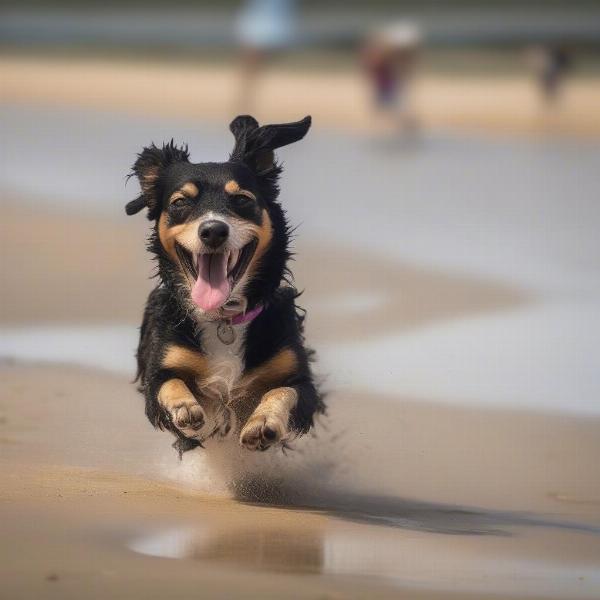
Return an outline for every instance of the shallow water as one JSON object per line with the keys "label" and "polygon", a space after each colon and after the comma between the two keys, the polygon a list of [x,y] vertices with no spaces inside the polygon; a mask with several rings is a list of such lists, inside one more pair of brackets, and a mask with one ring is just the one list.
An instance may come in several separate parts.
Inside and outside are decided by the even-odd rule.
{"label": "shallow water", "polygon": [[[323,531],[316,529],[294,533],[291,544],[289,531],[284,528],[266,529],[261,527],[222,532],[208,526],[204,529],[176,528],[134,538],[129,544],[130,548],[142,554],[175,559],[190,559],[205,562],[227,563],[233,566],[263,570],[267,572],[343,575],[383,579],[397,585],[430,590],[451,590],[456,593],[474,594],[479,593],[524,596],[531,593],[548,598],[596,598],[600,585],[600,572],[595,564],[565,564],[558,555],[547,551],[548,546],[574,544],[581,540],[574,536],[533,533],[523,528],[513,528],[509,535],[519,536],[520,540],[501,540],[478,537],[459,542],[453,538],[449,540],[433,535],[404,535],[388,532],[372,534],[359,528],[332,526]],[[583,539],[583,545],[589,545],[589,540]]]}

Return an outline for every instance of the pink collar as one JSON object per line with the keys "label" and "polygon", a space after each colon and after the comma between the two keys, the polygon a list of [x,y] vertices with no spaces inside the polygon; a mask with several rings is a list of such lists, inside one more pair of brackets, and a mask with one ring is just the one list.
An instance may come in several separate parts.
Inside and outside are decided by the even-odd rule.
{"label": "pink collar", "polygon": [[251,310],[245,313],[240,313],[231,318],[231,325],[239,325],[247,323],[251,321],[259,315],[260,315],[264,308],[264,307],[261,303]]}

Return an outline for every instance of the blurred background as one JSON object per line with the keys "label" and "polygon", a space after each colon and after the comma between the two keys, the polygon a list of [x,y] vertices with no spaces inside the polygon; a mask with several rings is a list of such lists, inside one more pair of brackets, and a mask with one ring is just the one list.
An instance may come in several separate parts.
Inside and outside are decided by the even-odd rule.
{"label": "blurred background", "polygon": [[[147,220],[125,217],[124,205],[138,193],[137,182],[125,180],[137,152],[151,142],[188,142],[193,161],[226,160],[233,144],[227,125],[238,113],[252,113],[263,123],[296,120],[311,113],[314,126],[305,140],[278,153],[285,166],[281,199],[296,230],[294,271],[308,315],[308,342],[317,349],[336,420],[359,435],[359,444],[337,455],[365,468],[346,476],[357,487],[432,501],[549,512],[600,523],[600,482],[595,458],[600,450],[598,343],[600,328],[600,4],[590,0],[383,0],[113,1],[23,1],[0,4],[0,194],[3,210],[0,222],[0,354],[2,362],[4,437],[13,441],[11,460],[25,456],[19,440],[45,439],[41,455],[144,473],[152,471],[143,454],[157,436],[143,420],[141,401],[127,381],[133,374],[137,332],[153,268],[144,248]],[[132,435],[104,448],[98,427],[82,424],[91,413],[90,392],[65,364],[98,369],[117,379],[105,401]],[[49,380],[77,395],[76,432],[65,434],[59,395],[56,428],[39,435],[21,398],[44,394]],[[64,441],[89,448],[74,459]],[[159,439],[154,455],[170,452],[167,439]],[[375,412],[364,417],[365,397]],[[14,428],[25,410],[27,426]]]}
{"label": "blurred background", "polygon": [[[280,153],[286,165],[282,200],[298,230],[297,276],[311,310],[310,337],[321,346],[346,352],[343,365],[326,364],[334,384],[363,385],[476,403],[538,404],[568,410],[580,405],[595,413],[596,367],[592,358],[598,284],[600,89],[600,5],[586,0],[403,2],[252,0],[245,2],[49,2],[29,0],[2,4],[0,24],[1,138],[0,188],[4,205],[2,313],[4,354],[95,363],[111,360],[128,373],[133,369],[131,351],[151,268],[143,249],[144,219],[125,219],[123,205],[138,192],[136,181],[124,181],[137,152],[151,141],[188,142],[196,161],[226,159],[232,143],[226,126],[234,115],[251,111],[262,122],[279,122],[313,114],[314,126],[307,141]],[[52,338],[80,325],[100,324],[99,336],[118,326],[131,337],[120,356],[108,339],[105,358]],[[368,342],[382,377],[349,366],[361,361]],[[32,325],[36,343],[26,350],[25,334]],[[40,326],[50,338],[48,349],[39,343]],[[488,343],[500,333],[505,345]],[[388,361],[403,367],[389,371]]]}

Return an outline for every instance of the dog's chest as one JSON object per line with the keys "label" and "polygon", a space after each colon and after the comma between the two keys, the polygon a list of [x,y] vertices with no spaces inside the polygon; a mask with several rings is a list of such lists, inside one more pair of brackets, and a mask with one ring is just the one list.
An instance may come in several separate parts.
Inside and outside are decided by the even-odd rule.
{"label": "dog's chest", "polygon": [[208,361],[208,367],[211,376],[221,378],[226,382],[229,389],[233,388],[240,378],[244,369],[244,355],[245,345],[246,325],[242,325],[234,327],[235,337],[231,344],[226,344],[222,342],[217,333],[218,323],[213,322],[209,322],[202,326],[202,349]]}

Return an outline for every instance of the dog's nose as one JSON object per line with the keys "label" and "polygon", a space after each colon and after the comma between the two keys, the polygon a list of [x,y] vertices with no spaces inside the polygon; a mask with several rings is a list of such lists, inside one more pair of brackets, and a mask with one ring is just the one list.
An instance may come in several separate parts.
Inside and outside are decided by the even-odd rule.
{"label": "dog's nose", "polygon": [[225,222],[217,220],[211,220],[200,225],[199,232],[199,236],[203,243],[210,248],[215,249],[222,245],[226,240],[229,234],[229,227]]}

